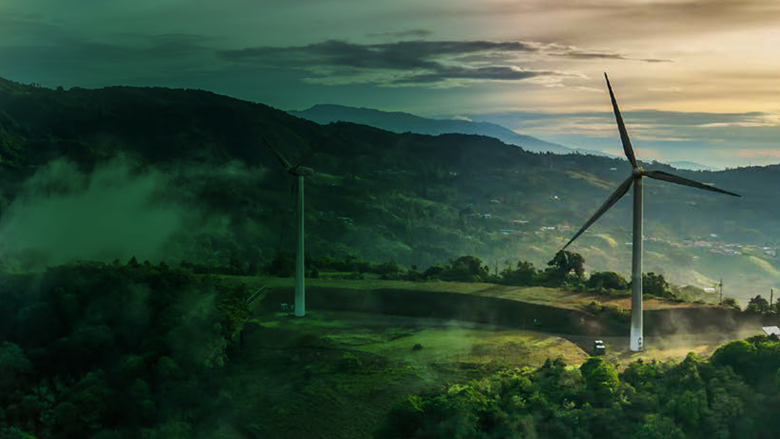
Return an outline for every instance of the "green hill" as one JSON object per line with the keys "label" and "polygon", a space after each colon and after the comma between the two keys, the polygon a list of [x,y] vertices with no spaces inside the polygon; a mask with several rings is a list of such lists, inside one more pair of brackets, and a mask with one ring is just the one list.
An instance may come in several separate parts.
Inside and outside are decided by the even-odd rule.
{"label": "green hill", "polygon": [[[54,90],[3,81],[0,85],[0,238],[3,264],[11,268],[59,263],[78,258],[106,260],[137,258],[175,262],[184,259],[215,264],[267,264],[278,249],[293,249],[291,181],[259,141],[261,133],[295,162],[315,152],[305,163],[318,172],[306,184],[307,249],[310,256],[349,255],[422,267],[472,253],[494,266],[525,259],[540,265],[548,260],[630,171],[625,161],[595,156],[532,153],[487,137],[456,134],[434,136],[393,133],[350,123],[319,125],[272,108],[203,91],[124,87]],[[719,172],[675,172],[741,193],[745,198],[733,199],[648,181],[646,195],[647,271],[660,272],[677,284],[694,283],[703,287],[723,276],[727,294],[744,298],[767,289],[776,282],[778,262],[771,255],[780,229],[780,213],[774,200],[780,193],[780,166],[735,169]],[[630,200],[624,200],[576,244],[574,250],[585,255],[589,270],[629,271]],[[665,165],[653,163],[645,166],[665,170]]]}

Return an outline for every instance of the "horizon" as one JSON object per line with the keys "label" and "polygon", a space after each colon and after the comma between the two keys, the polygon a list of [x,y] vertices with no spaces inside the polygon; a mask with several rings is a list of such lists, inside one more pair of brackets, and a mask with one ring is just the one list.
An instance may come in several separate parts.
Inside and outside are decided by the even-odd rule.
{"label": "horizon", "polygon": [[118,85],[198,88],[287,110],[301,109],[324,103],[405,112],[426,117],[457,118],[496,123],[517,132],[573,148],[592,149],[618,155],[620,151],[602,73],[608,71],[639,156],[648,161],[691,161],[719,168],[780,163],[780,151],[774,140],[780,133],[780,89],[772,85],[780,59],[765,54],[779,39],[780,6],[752,0],[737,4],[699,0],[574,2],[530,0],[512,4],[496,1],[474,5],[433,0],[422,3],[404,1],[378,6],[346,0],[305,1],[281,5],[264,2],[227,9],[173,0],[135,3],[133,7],[83,3],[90,11],[49,1],[33,5],[16,0],[0,5],[0,55],[5,61],[0,76],[23,83],[90,88]]}

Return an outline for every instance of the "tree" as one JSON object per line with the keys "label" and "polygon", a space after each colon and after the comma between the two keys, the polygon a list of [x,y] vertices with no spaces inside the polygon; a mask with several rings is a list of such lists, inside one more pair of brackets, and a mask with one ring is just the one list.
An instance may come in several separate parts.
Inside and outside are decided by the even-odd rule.
{"label": "tree", "polygon": [[620,382],[617,372],[614,367],[599,357],[591,357],[579,368],[587,388],[592,396],[594,403],[601,405],[608,405],[619,386]]}
{"label": "tree", "polygon": [[520,260],[517,264],[515,271],[508,267],[502,271],[501,275],[503,282],[512,285],[526,286],[533,284],[537,275],[537,271],[533,264],[529,262]]}
{"label": "tree", "polygon": [[283,277],[291,277],[294,275],[295,267],[295,261],[292,255],[278,250],[268,267],[268,271],[272,276]]}
{"label": "tree", "polygon": [[652,272],[648,273],[643,273],[642,277],[643,281],[643,296],[654,296],[664,298],[675,298],[674,294],[671,290],[669,283],[667,282],[662,274],[656,274]]}
{"label": "tree", "polygon": [[734,298],[729,297],[725,297],[721,303],[721,305],[726,307],[731,308],[738,310],[740,310],[741,309],[739,305]]}
{"label": "tree", "polygon": [[572,277],[576,280],[582,280],[584,275],[584,259],[580,254],[564,250],[557,253],[547,264],[550,268],[554,277],[560,280],[567,280],[567,278]]}
{"label": "tree", "polygon": [[684,439],[687,437],[682,430],[676,426],[673,420],[660,414],[650,414],[645,417],[644,422],[639,428],[634,437],[644,439]]}
{"label": "tree", "polygon": [[451,268],[441,274],[441,278],[447,280],[463,281],[467,282],[480,281],[487,279],[489,275],[488,267],[483,265],[482,261],[478,258],[473,256],[464,256],[457,259],[451,263]]}
{"label": "tree", "polygon": [[586,287],[595,289],[604,288],[616,290],[628,290],[628,281],[617,273],[613,272],[595,272],[590,277],[586,283]]}
{"label": "tree", "polygon": [[720,347],[712,354],[712,362],[717,365],[722,366],[730,366],[736,372],[744,377],[752,371],[757,351],[756,347],[752,344],[743,340],[737,340]]}
{"label": "tree", "polygon": [[4,393],[13,389],[14,383],[18,381],[19,377],[32,369],[32,365],[25,355],[23,350],[16,344],[5,341],[0,344],[0,393]]}
{"label": "tree", "polygon": [[770,311],[770,306],[769,302],[760,295],[758,295],[750,299],[745,311],[751,313],[761,315],[766,314]]}
{"label": "tree", "polygon": [[[434,264],[424,271],[423,274],[424,277],[430,279],[438,279],[443,272],[447,271],[447,267],[441,264]],[[412,270],[416,270],[413,267]]]}

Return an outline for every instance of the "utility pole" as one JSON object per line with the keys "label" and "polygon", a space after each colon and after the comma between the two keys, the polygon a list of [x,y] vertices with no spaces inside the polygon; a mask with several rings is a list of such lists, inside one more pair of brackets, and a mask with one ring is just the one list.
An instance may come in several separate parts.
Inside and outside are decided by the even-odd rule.
{"label": "utility pole", "polygon": [[770,288],[770,297],[769,306],[770,312],[774,307],[774,302],[773,295],[774,291],[773,288]]}
{"label": "utility pole", "polygon": [[722,278],[720,278],[719,286],[720,292],[720,299],[719,304],[722,304],[723,300],[723,285]]}

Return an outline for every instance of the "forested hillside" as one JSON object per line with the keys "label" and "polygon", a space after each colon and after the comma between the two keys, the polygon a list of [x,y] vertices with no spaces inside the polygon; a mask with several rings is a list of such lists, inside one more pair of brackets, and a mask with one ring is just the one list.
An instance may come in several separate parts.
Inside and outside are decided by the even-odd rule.
{"label": "forested hillside", "polygon": [[[66,262],[78,258],[112,261],[136,256],[141,260],[263,266],[278,252],[292,249],[293,182],[258,139],[262,134],[295,164],[302,158],[317,174],[306,181],[307,250],[312,257],[353,255],[374,261],[388,261],[425,267],[471,253],[494,267],[524,259],[540,265],[547,261],[628,174],[627,162],[597,156],[536,154],[481,136],[396,134],[346,122],[322,126],[274,109],[202,91],[120,87],[101,89],[50,90],[1,80],[0,85],[0,155],[2,264],[17,268]],[[709,286],[721,276],[732,294],[742,298],[765,292],[780,276],[775,258],[780,221],[777,204],[769,201],[780,193],[780,167],[770,166],[715,172],[676,172],[743,194],[740,200],[648,181],[646,196],[647,271],[661,272],[676,283]],[[588,270],[628,271],[629,195],[574,246],[588,260]],[[665,165],[647,164],[649,168],[663,169]]]}
{"label": "forested hillside", "polygon": [[694,438],[775,438],[779,427],[775,414],[780,407],[777,391],[780,378],[777,368],[780,343],[761,336],[747,341],[736,341],[719,348],[708,362],[692,353],[680,364],[636,361],[620,373],[602,358],[592,357],[578,368],[569,368],[561,360],[551,360],[537,370],[506,370],[490,378],[465,384],[455,384],[444,391],[411,396],[395,409],[378,438],[605,438],[677,439]]}

